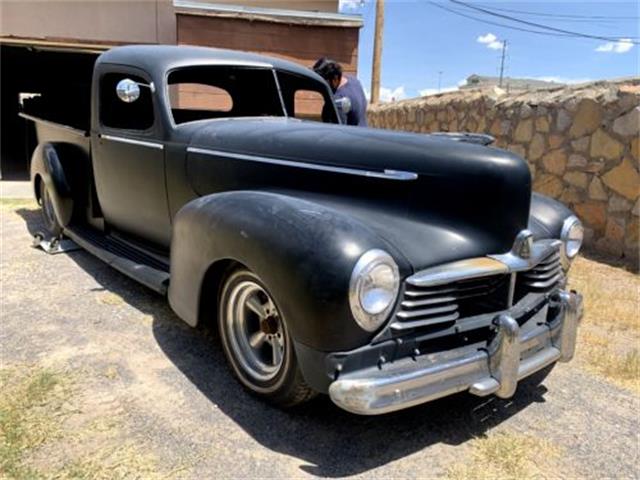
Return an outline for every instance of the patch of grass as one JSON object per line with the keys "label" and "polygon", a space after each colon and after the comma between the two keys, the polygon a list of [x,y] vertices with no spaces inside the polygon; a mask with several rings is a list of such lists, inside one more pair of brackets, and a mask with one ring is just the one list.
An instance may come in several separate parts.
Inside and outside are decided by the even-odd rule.
{"label": "patch of grass", "polygon": [[34,199],[18,198],[0,198],[0,207],[4,210],[16,210],[19,208],[29,208],[33,209],[38,208],[38,205]]}
{"label": "patch of grass", "polygon": [[455,480],[475,479],[480,477],[493,479],[516,480],[539,478],[544,478],[552,472],[557,472],[558,464],[562,454],[560,449],[547,440],[518,433],[497,433],[475,439],[471,441],[472,453],[470,461],[452,466],[447,473],[449,478]]}
{"label": "patch of grass", "polygon": [[577,354],[578,363],[590,371],[605,378],[615,384],[640,393],[640,354],[638,348],[640,341],[640,276],[626,271],[624,269],[578,257],[573,266],[570,275],[570,287],[577,290],[584,295],[585,307],[585,314],[578,337]]}
{"label": "patch of grass", "polygon": [[102,449],[80,459],[69,462],[55,475],[55,479],[82,479],[105,480],[140,478],[152,480],[166,477],[158,472],[156,463],[150,455],[142,454],[138,445],[131,442],[127,442],[116,447]]}
{"label": "patch of grass", "polygon": [[132,440],[122,428],[123,418],[109,410],[97,413],[94,406],[88,406],[82,395],[75,395],[79,390],[77,383],[82,378],[74,376],[73,381],[70,376],[53,370],[24,366],[0,369],[0,479],[27,480],[46,478],[59,480],[74,479],[86,479],[101,480],[141,478],[147,479],[166,478],[166,473],[160,472],[155,457],[136,440]]}
{"label": "patch of grass", "polygon": [[38,478],[37,473],[31,468],[24,465],[23,461],[26,454],[49,439],[57,435],[59,428],[56,414],[69,394],[67,378],[56,372],[40,369],[11,369],[2,371],[0,378],[0,389],[3,393],[0,397],[0,474],[8,478],[23,479]]}
{"label": "patch of grass", "polygon": [[573,264],[569,277],[569,287],[578,290],[585,297],[585,322],[614,329],[617,331],[626,330],[637,333],[640,331],[640,276],[627,271],[622,268],[616,267],[579,257]]}
{"label": "patch of grass", "polygon": [[123,305],[125,303],[122,297],[112,292],[105,291],[101,292],[97,295],[97,301],[103,304],[113,306]]}
{"label": "patch of grass", "polygon": [[615,344],[599,335],[588,331],[582,333],[579,337],[579,355],[582,361],[590,371],[604,376],[617,385],[634,391],[640,394],[640,353],[636,347],[629,350],[616,351]]}

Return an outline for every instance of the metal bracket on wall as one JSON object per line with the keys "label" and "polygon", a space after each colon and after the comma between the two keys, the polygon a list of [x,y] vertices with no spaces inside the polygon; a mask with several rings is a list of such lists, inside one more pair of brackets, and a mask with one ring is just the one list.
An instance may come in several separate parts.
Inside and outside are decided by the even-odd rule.
{"label": "metal bracket on wall", "polygon": [[39,232],[34,235],[32,246],[35,248],[39,248],[50,255],[78,250],[82,248],[72,240],[67,238],[54,237],[56,238],[47,237],[44,233]]}

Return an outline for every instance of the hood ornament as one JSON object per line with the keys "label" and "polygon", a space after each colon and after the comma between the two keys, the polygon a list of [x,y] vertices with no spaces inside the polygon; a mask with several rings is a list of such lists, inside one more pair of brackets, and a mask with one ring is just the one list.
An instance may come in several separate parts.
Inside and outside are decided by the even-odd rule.
{"label": "hood ornament", "polygon": [[533,235],[530,231],[525,229],[520,232],[515,239],[514,244],[512,249],[512,253],[523,259],[528,259],[531,257],[533,246]]}

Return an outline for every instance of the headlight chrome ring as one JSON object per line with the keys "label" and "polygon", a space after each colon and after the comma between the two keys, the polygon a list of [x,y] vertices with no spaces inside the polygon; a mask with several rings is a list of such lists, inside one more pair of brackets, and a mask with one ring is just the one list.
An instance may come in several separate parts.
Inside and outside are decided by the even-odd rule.
{"label": "headlight chrome ring", "polygon": [[351,276],[349,292],[349,300],[352,313],[359,326],[365,330],[372,332],[379,328],[387,318],[397,299],[400,283],[398,266],[391,256],[385,251],[378,249],[373,249],[364,253],[357,262]]}
{"label": "headlight chrome ring", "polygon": [[561,232],[562,249],[563,257],[567,265],[576,257],[580,250],[583,242],[584,234],[584,229],[581,222],[574,214],[565,219]]}

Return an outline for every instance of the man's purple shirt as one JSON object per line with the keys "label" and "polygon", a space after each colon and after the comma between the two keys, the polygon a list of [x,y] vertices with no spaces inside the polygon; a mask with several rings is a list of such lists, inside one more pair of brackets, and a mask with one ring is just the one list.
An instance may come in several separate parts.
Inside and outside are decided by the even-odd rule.
{"label": "man's purple shirt", "polygon": [[348,97],[351,103],[351,109],[346,116],[346,121],[348,125],[367,126],[366,112],[367,102],[362,85],[361,84],[358,79],[352,76],[346,76],[347,80],[346,84],[338,88],[335,93],[335,98]]}

